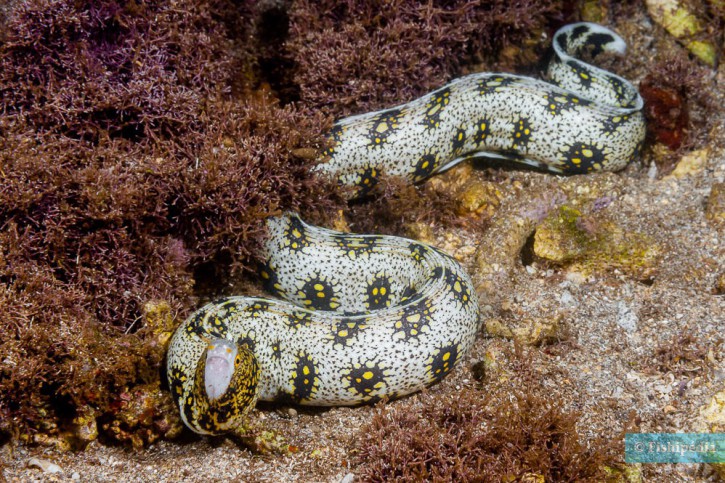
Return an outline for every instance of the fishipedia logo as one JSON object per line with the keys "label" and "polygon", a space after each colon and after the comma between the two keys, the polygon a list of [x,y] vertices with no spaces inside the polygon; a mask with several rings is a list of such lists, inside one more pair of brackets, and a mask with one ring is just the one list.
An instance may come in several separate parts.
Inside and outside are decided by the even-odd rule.
{"label": "fishipedia logo", "polygon": [[625,463],[725,463],[725,433],[626,433],[625,438]]}

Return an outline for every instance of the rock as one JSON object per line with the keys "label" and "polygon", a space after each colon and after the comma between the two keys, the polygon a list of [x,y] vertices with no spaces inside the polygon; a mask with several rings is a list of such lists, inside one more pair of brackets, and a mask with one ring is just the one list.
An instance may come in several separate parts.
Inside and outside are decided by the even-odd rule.
{"label": "rock", "polygon": [[484,238],[479,242],[475,256],[475,267],[472,272],[479,274],[476,287],[481,301],[494,300],[499,298],[503,287],[511,278],[511,274],[515,272],[520,263],[520,254],[534,228],[536,220],[528,215],[542,203],[531,202],[530,206],[518,207],[514,206],[510,207],[495,217]]}
{"label": "rock", "polygon": [[495,183],[485,183],[475,179],[471,179],[471,181],[465,184],[459,196],[460,204],[457,211],[459,215],[464,216],[472,213],[478,215],[484,214],[489,218],[493,215],[499,206],[503,195]]}
{"label": "rock", "polygon": [[580,8],[582,20],[587,22],[602,23],[606,21],[608,12],[608,2],[602,2],[598,0],[584,0]]}
{"label": "rock", "polygon": [[293,155],[300,158],[314,160],[319,156],[319,150],[312,148],[298,148],[291,151]]}
{"label": "rock", "polygon": [[347,473],[340,481],[340,483],[351,483],[353,482],[355,478],[354,474],[350,473]]}
{"label": "rock", "polygon": [[600,212],[592,212],[587,214],[572,206],[562,205],[547,216],[535,230],[533,251],[535,255],[548,261],[567,266],[568,270],[581,272],[585,276],[592,273],[600,273],[618,269],[639,280],[653,278],[661,248],[650,236],[631,231],[613,222]]}
{"label": "rock", "polygon": [[[701,432],[717,433],[725,433],[725,388],[719,392],[715,394],[708,404],[700,409],[699,419],[700,429]],[[725,463],[719,463],[710,465],[720,478],[725,479]]]}
{"label": "rock", "polygon": [[434,245],[436,244],[435,240],[435,236],[432,228],[429,224],[421,222],[414,222],[406,225],[407,233],[410,237],[422,242]]}
{"label": "rock", "polygon": [[513,332],[503,323],[497,319],[489,319],[485,321],[485,330],[487,334],[494,337],[507,338],[513,338]]}
{"label": "rock", "polygon": [[334,230],[348,233],[351,231],[348,223],[344,215],[343,210],[338,210],[331,227]]}
{"label": "rock", "polygon": [[618,311],[616,324],[627,332],[631,333],[637,330],[638,318],[636,312],[632,310],[633,309],[621,300],[617,305]]}
{"label": "rock", "polygon": [[508,362],[506,344],[509,343],[499,340],[493,340],[488,345],[484,354],[483,359],[473,364],[471,368],[474,378],[480,382],[504,382],[510,379],[510,375],[506,369]]}
{"label": "rock", "polygon": [[707,203],[705,212],[706,218],[716,226],[722,227],[725,226],[725,183],[715,183],[712,187]]}
{"label": "rock", "polygon": [[29,459],[27,463],[28,467],[35,467],[41,469],[44,473],[53,474],[59,473],[63,471],[60,466],[54,463],[47,460],[33,457]]}
{"label": "rock", "polygon": [[542,475],[537,473],[525,473],[521,478],[520,482],[525,483],[544,483],[546,482],[546,478]]}
{"label": "rock", "polygon": [[564,290],[560,295],[560,302],[564,305],[570,306],[574,306],[578,305],[576,301],[570,291],[566,290]]}
{"label": "rock", "polygon": [[68,438],[63,435],[50,435],[43,433],[37,433],[32,436],[31,441],[36,444],[53,447],[57,450],[61,452],[66,452],[72,450],[72,445]]}
{"label": "rock", "polygon": [[71,428],[65,435],[68,441],[74,449],[84,449],[87,445],[98,437],[97,419],[97,414],[92,408],[88,407],[74,418],[72,422]]}
{"label": "rock", "polygon": [[666,30],[704,63],[712,67],[716,66],[718,54],[716,46],[712,42],[700,40],[695,40],[695,36],[704,32],[704,22],[696,16],[695,12],[691,11],[688,4],[680,0],[645,0],[648,12],[654,21]]}
{"label": "rock", "polygon": [[550,215],[546,217],[535,233],[534,251],[538,257],[557,262],[567,262],[582,256],[586,250],[586,246],[589,235],[575,225],[581,217],[582,213],[577,209],[564,205]]}
{"label": "rock", "polygon": [[682,157],[674,169],[666,178],[682,178],[702,171],[706,165],[709,154],[710,154],[709,149],[705,148],[700,150],[690,152]]}
{"label": "rock", "polygon": [[670,394],[672,391],[672,387],[668,384],[655,384],[654,389],[659,393],[665,395]]}
{"label": "rock", "polygon": [[725,432],[725,388],[723,390],[715,394],[708,404],[700,409],[700,414],[703,422],[705,426],[704,430],[710,432]]}
{"label": "rock", "polygon": [[164,300],[152,300],[145,303],[142,310],[144,331],[149,331],[153,336],[155,343],[161,352],[165,353],[170,339],[173,334],[175,327],[171,308],[168,302]]}
{"label": "rock", "polygon": [[611,481],[625,483],[640,483],[643,481],[642,470],[642,464],[637,463],[635,464],[627,464],[614,467],[604,466],[605,473],[609,476],[606,481]]}
{"label": "rock", "polygon": [[494,336],[509,339],[515,339],[522,344],[532,346],[539,346],[557,340],[561,338],[561,321],[563,318],[563,314],[557,314],[551,317],[547,317],[523,319],[517,322],[515,327],[510,327],[496,319],[489,319],[485,321],[485,327],[488,334]]}
{"label": "rock", "polygon": [[101,425],[105,434],[120,442],[130,443],[134,448],[139,449],[156,441],[161,437],[173,439],[181,433],[183,425],[176,407],[168,391],[161,390],[159,382],[135,386],[133,390],[121,390],[116,403],[117,409],[110,420]]}

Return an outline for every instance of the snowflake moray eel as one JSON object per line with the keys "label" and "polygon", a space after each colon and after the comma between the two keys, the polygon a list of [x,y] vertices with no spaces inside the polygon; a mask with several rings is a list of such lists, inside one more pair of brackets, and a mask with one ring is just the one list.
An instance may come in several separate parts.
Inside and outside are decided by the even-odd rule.
{"label": "snowflake moray eel", "polygon": [[[257,399],[309,405],[353,405],[411,394],[444,378],[472,345],[480,328],[479,307],[471,279],[453,258],[426,244],[398,237],[347,234],[305,224],[297,215],[287,214],[267,219],[266,261],[260,273],[268,290],[280,299],[231,297],[209,303],[194,313],[178,328],[170,344],[167,362],[168,383],[186,425],[199,434],[217,434],[236,429]],[[367,194],[382,174],[402,176],[415,183],[468,158],[481,155],[505,158],[558,173],[573,174],[620,169],[637,156],[644,138],[642,101],[635,87],[624,79],[574,58],[586,50],[624,52],[625,42],[610,30],[594,24],[582,23],[565,26],[555,34],[547,82],[511,74],[481,73],[464,76],[414,101],[393,108],[342,119],[329,132],[330,141],[315,169],[357,189],[356,196]]]}

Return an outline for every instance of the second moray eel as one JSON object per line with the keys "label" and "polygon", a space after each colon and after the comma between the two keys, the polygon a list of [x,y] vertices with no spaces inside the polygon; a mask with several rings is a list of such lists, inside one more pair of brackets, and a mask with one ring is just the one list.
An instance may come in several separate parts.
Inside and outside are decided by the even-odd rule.
{"label": "second moray eel", "polygon": [[594,56],[602,51],[624,53],[627,44],[611,30],[595,24],[579,23],[565,26],[554,35],[553,56],[546,71],[549,82],[511,74],[477,73],[460,78],[433,92],[404,105],[342,119],[332,127],[324,161],[316,169],[336,178],[340,184],[357,187],[357,196],[363,196],[376,184],[381,174],[403,176],[415,183],[469,158],[481,156],[508,159],[563,174],[577,174],[600,170],[613,171],[621,169],[638,156],[645,134],[645,122],[641,111],[643,102],[636,88],[622,77],[585,63],[573,57],[589,49]]}

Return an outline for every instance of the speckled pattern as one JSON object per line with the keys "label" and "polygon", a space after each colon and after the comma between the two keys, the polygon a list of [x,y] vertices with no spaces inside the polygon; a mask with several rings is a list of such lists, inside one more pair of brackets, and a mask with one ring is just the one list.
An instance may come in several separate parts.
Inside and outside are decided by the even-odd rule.
{"label": "speckled pattern", "polygon": [[[267,260],[260,273],[268,289],[287,301],[245,297],[232,297],[210,303],[195,313],[177,331],[169,348],[168,373],[171,389],[178,402],[184,422],[193,430],[204,434],[233,429],[233,420],[244,413],[236,399],[244,399],[249,406],[256,390],[260,399],[312,405],[351,405],[375,401],[384,396],[397,397],[417,391],[443,378],[472,344],[480,327],[478,304],[471,280],[454,259],[426,244],[396,237],[346,234],[305,224],[295,214],[268,219]],[[207,346],[216,338],[234,341],[251,352],[259,365],[259,375],[233,380],[227,393],[234,402],[210,404],[201,382]],[[259,377],[258,388],[249,382]]]}
{"label": "speckled pattern", "polygon": [[575,59],[574,55],[585,50],[596,54],[602,51],[624,52],[626,46],[623,40],[609,29],[591,23],[579,23],[562,27],[554,37],[552,60],[548,67],[549,82],[509,74],[479,73],[460,78],[433,92],[409,103],[392,108],[342,119],[332,129],[324,159],[317,169],[338,179],[339,184],[358,187],[357,196],[365,195],[377,182],[381,174],[402,176],[417,182],[471,157],[484,156],[509,159],[558,173],[575,174],[599,170],[616,171],[638,156],[645,133],[641,98],[635,87],[623,78]]}
{"label": "speckled pattern", "polygon": [[[313,405],[353,405],[413,393],[443,378],[473,343],[480,327],[479,308],[471,280],[455,260],[429,245],[397,237],[345,234],[305,224],[293,213],[267,220],[270,236],[266,244],[266,261],[260,272],[268,290],[284,300],[232,297],[210,303],[193,314],[175,333],[169,349],[167,372],[171,389],[187,426],[200,434],[214,434],[234,429],[257,398]],[[475,74],[457,80],[407,105],[341,120],[331,129],[331,145],[317,169],[337,177],[341,184],[359,187],[358,194],[368,192],[382,172],[420,181],[468,157],[484,154],[503,157],[565,173],[620,169],[638,153],[644,134],[641,99],[635,88],[624,79],[570,57],[583,49],[624,51],[624,42],[612,32],[594,24],[575,24],[562,28],[554,38],[555,56],[549,67],[550,83],[508,74]],[[224,395],[210,401],[203,382],[207,354],[219,338],[238,345],[230,384]]]}

